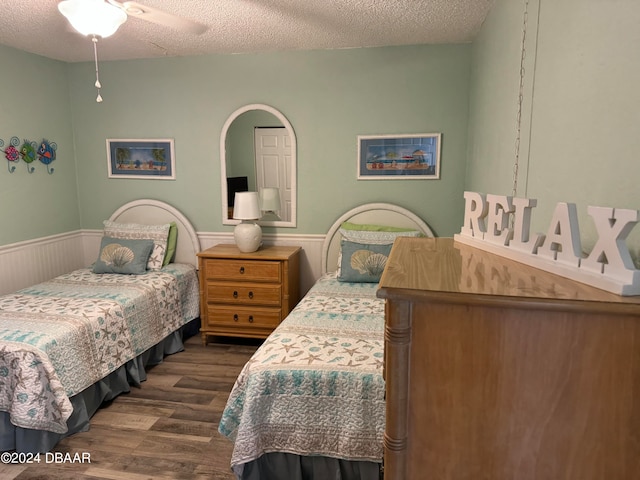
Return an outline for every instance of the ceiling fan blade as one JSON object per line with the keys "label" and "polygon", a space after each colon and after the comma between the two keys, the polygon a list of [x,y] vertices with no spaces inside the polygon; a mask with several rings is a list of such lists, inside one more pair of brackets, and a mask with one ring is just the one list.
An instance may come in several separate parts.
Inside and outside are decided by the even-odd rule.
{"label": "ceiling fan blade", "polygon": [[[161,25],[170,27],[178,30],[195,34],[199,34],[203,33],[207,30],[207,26],[193,20],[187,19],[132,1],[126,1],[118,4],[129,16]],[[115,4],[112,0],[108,2]]]}

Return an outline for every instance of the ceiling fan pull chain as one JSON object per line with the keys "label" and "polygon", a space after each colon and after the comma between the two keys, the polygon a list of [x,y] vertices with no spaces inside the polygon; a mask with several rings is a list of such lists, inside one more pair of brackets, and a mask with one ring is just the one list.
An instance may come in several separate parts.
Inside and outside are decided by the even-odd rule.
{"label": "ceiling fan pull chain", "polygon": [[101,85],[99,79],[98,61],[97,52],[97,44],[98,40],[96,36],[92,35],[92,40],[94,48],[95,68],[96,74],[96,78],[95,87],[97,88],[98,92],[96,100],[99,103],[103,101],[103,100],[100,93]]}
{"label": "ceiling fan pull chain", "polygon": [[524,92],[525,68],[526,46],[526,41],[528,14],[528,8],[529,0],[524,0],[524,7],[521,44],[521,52],[519,78],[519,88],[517,105],[516,124],[515,157],[513,168],[513,176],[512,197],[517,197],[518,177],[520,149],[521,133],[522,107]]}
{"label": "ceiling fan pull chain", "polygon": [[[529,0],[524,0],[524,8],[522,29],[521,46],[520,66],[519,75],[519,89],[517,102],[516,125],[515,154],[513,169],[513,181],[511,195],[513,199],[517,196],[518,182],[521,135],[522,108],[524,93],[525,68],[526,46],[526,40],[528,17],[528,8]],[[514,214],[511,213],[508,220],[509,228],[513,228],[515,220]]]}

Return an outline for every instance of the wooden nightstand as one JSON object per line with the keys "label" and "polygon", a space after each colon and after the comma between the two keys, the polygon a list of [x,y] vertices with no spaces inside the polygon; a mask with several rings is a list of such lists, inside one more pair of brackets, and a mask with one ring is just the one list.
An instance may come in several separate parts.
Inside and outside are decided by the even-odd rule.
{"label": "wooden nightstand", "polygon": [[201,335],[205,346],[209,335],[261,338],[266,338],[290,312],[299,300],[299,267],[300,247],[278,246],[265,246],[252,253],[241,253],[235,245],[227,244],[219,244],[198,254],[200,289]]}

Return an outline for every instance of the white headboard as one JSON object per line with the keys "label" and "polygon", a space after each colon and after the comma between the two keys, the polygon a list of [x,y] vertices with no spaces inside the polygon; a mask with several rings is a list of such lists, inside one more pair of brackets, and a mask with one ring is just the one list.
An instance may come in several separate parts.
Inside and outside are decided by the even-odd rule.
{"label": "white headboard", "polygon": [[176,252],[173,262],[180,263],[188,263],[197,266],[197,259],[196,255],[200,250],[200,242],[195,230],[188,219],[179,211],[174,207],[164,202],[150,199],[141,199],[127,203],[115,211],[111,216],[109,220],[121,223],[135,223],[151,225],[176,222],[178,230]]}
{"label": "white headboard", "polygon": [[346,212],[335,221],[329,230],[326,236],[323,244],[322,259],[322,273],[333,272],[337,267],[337,261],[339,253],[341,236],[338,231],[342,223],[346,221],[363,224],[373,224],[407,228],[422,231],[425,236],[433,237],[434,235],[429,226],[414,213],[404,208],[397,205],[386,203],[371,203],[358,206]]}

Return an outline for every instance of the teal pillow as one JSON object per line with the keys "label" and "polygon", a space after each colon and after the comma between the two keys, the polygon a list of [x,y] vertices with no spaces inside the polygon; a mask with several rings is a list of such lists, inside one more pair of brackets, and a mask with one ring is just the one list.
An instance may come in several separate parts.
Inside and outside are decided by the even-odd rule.
{"label": "teal pillow", "polygon": [[347,282],[354,282],[375,283],[379,282],[392,247],[392,244],[366,244],[351,242],[342,239],[340,253],[339,266],[337,277],[338,281]]}
{"label": "teal pillow", "polygon": [[154,241],[154,246],[148,260],[147,265],[147,270],[160,270],[163,265],[167,244],[170,227],[169,223],[158,225],[152,225],[132,223],[119,223],[108,220],[103,221],[104,227],[103,235],[109,237],[121,239],[150,239]]}
{"label": "teal pillow", "polygon": [[177,239],[178,231],[176,222],[170,222],[170,224],[167,242],[167,246],[162,266],[165,266],[172,262],[176,251]]}
{"label": "teal pillow", "polygon": [[93,268],[94,273],[142,274],[146,273],[147,262],[154,246],[153,240],[149,239],[123,239],[108,237],[103,237],[101,243],[100,252]]}

